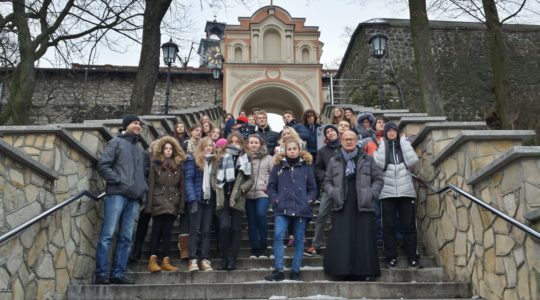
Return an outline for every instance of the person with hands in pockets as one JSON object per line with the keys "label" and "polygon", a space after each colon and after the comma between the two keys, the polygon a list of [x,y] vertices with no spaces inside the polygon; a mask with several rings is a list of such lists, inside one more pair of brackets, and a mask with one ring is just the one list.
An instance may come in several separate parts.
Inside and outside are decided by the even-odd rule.
{"label": "person with hands in pockets", "polygon": [[305,229],[309,220],[312,216],[312,212],[310,204],[316,199],[317,193],[317,188],[313,168],[309,165],[313,162],[310,154],[301,148],[300,141],[292,139],[285,143],[285,152],[275,155],[275,165],[272,170],[268,185],[268,194],[272,204],[274,215],[274,227],[275,232],[274,241],[274,271],[269,275],[264,278],[269,281],[279,281],[284,279],[284,275],[283,271],[284,267],[284,250],[283,243],[288,226],[291,222],[293,228],[294,242],[294,253],[290,276],[290,280],[300,280],[300,268],[302,263],[304,246],[304,237]]}

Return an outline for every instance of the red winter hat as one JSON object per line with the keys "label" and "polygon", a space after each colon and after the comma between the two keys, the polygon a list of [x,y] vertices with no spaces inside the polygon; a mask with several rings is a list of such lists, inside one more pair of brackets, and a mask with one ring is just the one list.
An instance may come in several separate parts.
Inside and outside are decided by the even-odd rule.
{"label": "red winter hat", "polygon": [[247,117],[243,116],[240,116],[236,118],[236,122],[237,124],[240,123],[248,123],[249,121]]}

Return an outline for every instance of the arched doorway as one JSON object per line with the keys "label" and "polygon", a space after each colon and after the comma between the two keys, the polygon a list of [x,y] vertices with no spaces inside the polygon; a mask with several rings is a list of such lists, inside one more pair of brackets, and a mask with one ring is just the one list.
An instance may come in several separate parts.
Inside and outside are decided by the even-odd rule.
{"label": "arched doorway", "polygon": [[236,113],[243,110],[249,113],[255,108],[260,108],[270,113],[274,113],[280,115],[285,111],[289,110],[293,112],[296,118],[300,121],[303,113],[308,108],[294,91],[283,86],[275,85],[267,85],[265,86],[260,86],[249,91],[242,99],[238,99],[237,106],[235,107]]}

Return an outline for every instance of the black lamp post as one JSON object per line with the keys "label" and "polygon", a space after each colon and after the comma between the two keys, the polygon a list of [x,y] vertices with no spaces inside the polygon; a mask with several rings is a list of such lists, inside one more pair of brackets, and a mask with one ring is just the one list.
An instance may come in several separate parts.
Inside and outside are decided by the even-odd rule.
{"label": "black lamp post", "polygon": [[213,78],[215,79],[215,90],[214,101],[214,105],[217,105],[217,94],[219,78],[220,78],[222,65],[220,64],[216,64],[212,69]]}
{"label": "black lamp post", "polygon": [[384,109],[384,101],[383,78],[383,74],[382,59],[384,56],[388,38],[382,34],[375,34],[369,39],[369,43],[371,46],[373,52],[373,56],[379,60],[379,97],[381,109]]}
{"label": "black lamp post", "polygon": [[175,61],[176,56],[178,52],[178,47],[174,42],[173,44],[172,39],[170,39],[170,41],[165,43],[161,46],[163,53],[164,63],[167,65],[168,69],[167,76],[166,97],[164,110],[164,114],[168,116],[169,110],[170,85],[170,78],[171,66]]}

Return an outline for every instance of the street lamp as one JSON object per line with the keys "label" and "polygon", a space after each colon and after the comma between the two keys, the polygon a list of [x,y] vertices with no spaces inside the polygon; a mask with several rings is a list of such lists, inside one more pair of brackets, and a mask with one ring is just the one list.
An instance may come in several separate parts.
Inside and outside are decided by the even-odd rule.
{"label": "street lamp", "polygon": [[373,52],[373,56],[379,60],[379,97],[381,109],[384,109],[384,101],[383,78],[383,74],[382,59],[384,56],[388,38],[383,34],[376,34],[371,36],[369,40],[369,44],[370,44]]}
{"label": "street lamp", "polygon": [[213,78],[215,79],[215,90],[214,101],[214,105],[217,105],[217,92],[219,80],[221,73],[222,64],[216,64],[212,69]]}
{"label": "street lamp", "polygon": [[164,114],[168,116],[169,110],[170,85],[170,78],[171,66],[175,61],[176,56],[178,52],[178,47],[174,42],[173,44],[172,39],[170,39],[170,41],[165,43],[161,46],[163,53],[164,62],[168,67],[167,78],[166,95],[165,106],[164,110],[165,110]]}

